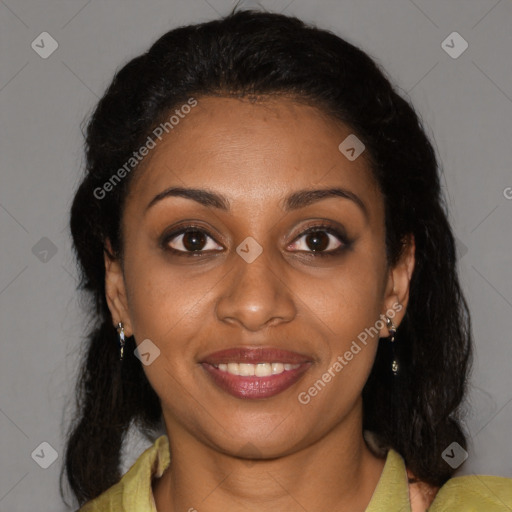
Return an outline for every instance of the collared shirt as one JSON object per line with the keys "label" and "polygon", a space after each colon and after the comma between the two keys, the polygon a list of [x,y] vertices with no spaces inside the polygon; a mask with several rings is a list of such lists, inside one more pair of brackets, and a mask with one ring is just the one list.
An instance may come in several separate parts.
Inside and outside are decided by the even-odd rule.
{"label": "collared shirt", "polygon": [[[167,435],[162,435],[140,456],[119,482],[108,489],[98,497],[84,505],[78,512],[158,512],[152,492],[152,479],[160,478],[171,462]],[[512,512],[512,479],[492,476],[467,475],[452,478],[441,487],[427,512]],[[388,449],[385,465],[366,512],[411,512],[407,471],[403,458],[394,449]]]}

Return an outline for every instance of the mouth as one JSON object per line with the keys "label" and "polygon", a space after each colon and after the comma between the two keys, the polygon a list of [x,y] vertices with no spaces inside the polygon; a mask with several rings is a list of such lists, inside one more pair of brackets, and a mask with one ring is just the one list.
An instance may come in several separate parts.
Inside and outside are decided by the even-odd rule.
{"label": "mouth", "polygon": [[238,398],[253,399],[269,398],[282,392],[297,382],[313,363],[312,359],[307,356],[294,352],[270,348],[251,349],[247,348],[235,348],[213,353],[200,362],[207,374],[218,388]]}

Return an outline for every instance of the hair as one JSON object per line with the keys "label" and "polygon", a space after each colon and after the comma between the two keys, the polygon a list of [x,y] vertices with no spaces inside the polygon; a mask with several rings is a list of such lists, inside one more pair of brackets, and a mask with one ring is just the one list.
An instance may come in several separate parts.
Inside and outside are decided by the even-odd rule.
{"label": "hair", "polygon": [[[104,254],[106,238],[112,243],[112,252],[122,260],[123,249],[121,225],[125,197],[137,168],[115,186],[104,201],[95,197],[94,190],[104,184],[138,149],[161,119],[192,96],[245,97],[290,97],[317,107],[320,114],[346,124],[366,146],[365,156],[385,201],[386,257],[391,267],[400,260],[407,237],[413,234],[416,250],[407,311],[396,335],[394,355],[389,354],[390,343],[380,339],[375,363],[363,391],[363,427],[400,454],[417,479],[439,487],[455,472],[440,456],[453,440],[465,448],[467,444],[462,424],[461,404],[465,394],[472,354],[472,340],[469,310],[459,285],[455,244],[440,186],[440,172],[435,152],[412,105],[397,93],[377,63],[363,51],[329,31],[310,26],[295,17],[235,8],[229,15],[213,21],[176,28],[161,36],[145,53],[133,59],[116,72],[111,84],[96,106],[86,129],[86,169],[71,206],[70,226],[81,279],[79,287],[91,300],[91,314],[95,327],[90,330],[76,389],[76,414],[67,434],[64,470],[73,493],[80,503],[93,499],[120,480],[121,450],[130,425],[151,436],[162,423],[161,403],[133,352],[136,346],[133,336],[127,338],[123,363],[119,361],[117,335],[106,300]],[[400,373],[395,378],[390,372],[391,356],[400,360]]]}

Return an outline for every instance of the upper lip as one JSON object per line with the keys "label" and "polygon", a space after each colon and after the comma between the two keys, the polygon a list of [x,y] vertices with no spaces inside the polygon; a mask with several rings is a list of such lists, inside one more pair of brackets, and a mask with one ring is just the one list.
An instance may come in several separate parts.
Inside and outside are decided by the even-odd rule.
{"label": "upper lip", "polygon": [[251,364],[276,362],[292,364],[299,364],[308,362],[312,362],[312,358],[299,353],[277,348],[267,347],[252,348],[242,347],[236,347],[215,352],[210,354],[203,358],[200,362],[215,365],[232,362],[237,363],[251,363]]}

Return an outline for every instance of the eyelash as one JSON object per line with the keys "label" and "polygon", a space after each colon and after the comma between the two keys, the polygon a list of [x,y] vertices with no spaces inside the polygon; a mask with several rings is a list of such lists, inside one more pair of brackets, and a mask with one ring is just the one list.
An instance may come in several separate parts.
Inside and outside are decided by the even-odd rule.
{"label": "eyelash", "polygon": [[[337,229],[328,224],[320,223],[309,227],[295,238],[292,243],[309,234],[314,233],[327,233],[336,237],[343,245],[331,251],[307,251],[307,253],[314,257],[326,257],[337,256],[351,247],[352,242],[344,232]],[[208,231],[201,227],[193,224],[182,227],[168,235],[164,235],[161,244],[163,249],[179,256],[190,257],[205,257],[210,251],[182,251],[171,248],[168,244],[175,238],[181,235],[191,232],[199,232],[204,234],[215,241],[213,236]],[[212,251],[216,253],[221,251]]]}

